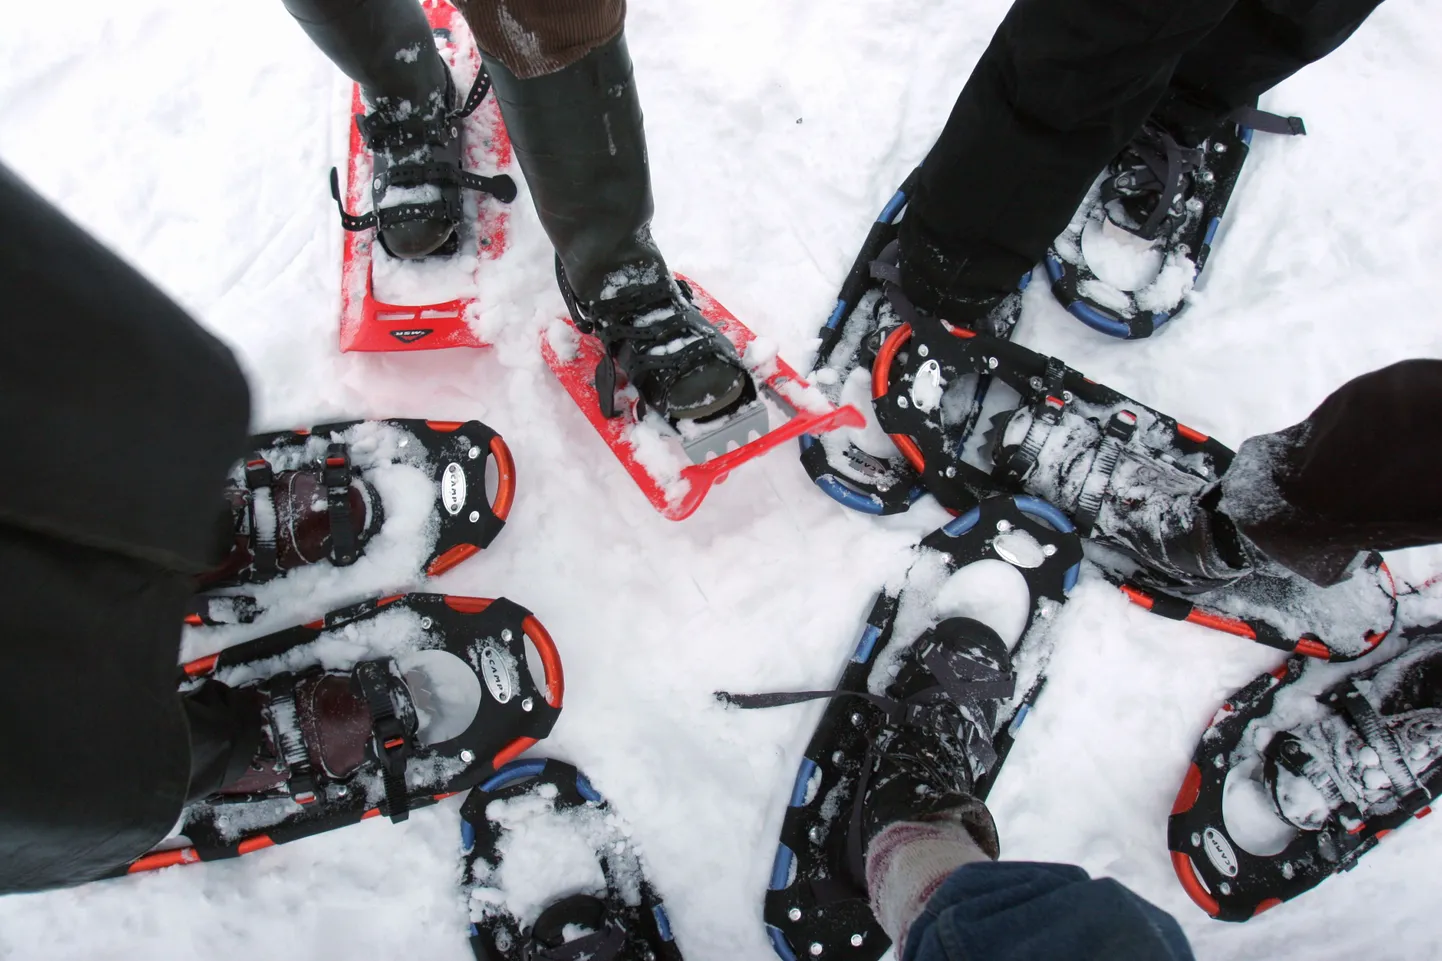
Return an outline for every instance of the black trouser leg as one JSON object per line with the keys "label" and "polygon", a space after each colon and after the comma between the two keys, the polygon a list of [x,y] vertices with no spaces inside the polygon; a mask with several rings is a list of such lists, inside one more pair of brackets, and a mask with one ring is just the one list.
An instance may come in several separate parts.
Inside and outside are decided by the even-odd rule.
{"label": "black trouser leg", "polygon": [[1251,438],[1243,444],[1236,463],[1224,478],[1222,508],[1269,557],[1320,584],[1334,583],[1358,551],[1399,549],[1442,542],[1442,501],[1438,486],[1442,464],[1442,360],[1410,360],[1358,377],[1335,391],[1302,423],[1274,434]]}
{"label": "black trouser leg", "polygon": [[318,47],[350,78],[361,85],[368,99],[392,98],[409,100],[420,107],[434,91],[444,89],[446,66],[435,49],[432,31],[417,0],[284,0],[285,6]]}
{"label": "black trouser leg", "polygon": [[[1135,133],[1160,100],[1181,57],[1225,17],[1235,0],[1193,0],[1183,3],[1158,3],[1153,0],[1016,0],[969,79],[941,135],[924,162],[919,188],[903,220],[901,239],[905,274],[920,263],[930,286],[973,294],[1007,291],[1041,259],[1051,241],[1063,230],[1094,178]],[[928,248],[945,254],[941,261],[926,255]]]}
{"label": "black trouser leg", "polygon": [[1156,116],[1181,139],[1192,144],[1202,143],[1236,108],[1254,105],[1261,94],[1343,44],[1382,0],[1240,0],[1221,24],[1182,58]]}

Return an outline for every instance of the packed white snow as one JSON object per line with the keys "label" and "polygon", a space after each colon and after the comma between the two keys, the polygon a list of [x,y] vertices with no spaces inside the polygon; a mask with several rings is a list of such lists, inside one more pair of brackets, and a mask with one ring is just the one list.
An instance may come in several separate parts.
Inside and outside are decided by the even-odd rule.
{"label": "packed white snow", "polygon": [[[688,961],[772,959],[760,908],[797,765],[823,704],[756,712],[724,709],[712,691],[805,690],[831,684],[852,652],[875,593],[906,560],[907,548],[949,518],[931,502],[881,520],[847,511],[817,491],[787,448],[736,472],[683,524],[655,513],[543,364],[537,341],[564,309],[553,278],[552,252],[525,192],[512,207],[506,259],[486,276],[476,322],[494,349],[370,355],[337,353],[340,233],[325,176],[345,156],[347,84],[276,3],[223,5],[216,0],[78,0],[66,6],[10,3],[0,45],[0,158],[181,301],[236,350],[251,377],[256,426],[291,426],[373,415],[483,420],[504,433],[517,461],[518,495],[508,527],[490,548],[437,581],[435,590],[519,600],[548,626],[566,663],[566,709],[541,751],[579,764],[633,827]],[[1207,295],[1151,340],[1121,343],[1088,330],[1054,303],[1042,273],[1028,288],[1016,339],[1229,444],[1298,422],[1345,379],[1408,357],[1441,355],[1442,166],[1442,126],[1431,122],[1442,81],[1442,17],[1424,0],[1391,0],[1337,52],[1263,97],[1262,107],[1306,117],[1307,138],[1257,138],[1205,275]],[[626,29],[645,115],[656,201],[655,236],[672,266],[694,277],[801,372],[870,224],[931,144],[1008,4],[1005,0],[855,0],[822,8],[796,0],[635,0]],[[1140,611],[1089,569],[1056,621],[1049,682],[990,797],[1005,857],[1067,862],[1116,878],[1175,915],[1201,958],[1414,961],[1438,958],[1435,865],[1442,861],[1442,820],[1434,816],[1401,829],[1348,872],[1242,926],[1209,921],[1178,886],[1166,849],[1166,819],[1202,729],[1230,693],[1281,661],[1280,652]],[[324,957],[470,959],[459,873],[459,798],[391,824],[383,818],[229,861],[0,902],[0,959],[245,961],[283,949]],[[1442,551],[1428,548],[1388,556],[1400,584],[1419,584],[1442,568]],[[1442,587],[1408,599],[1409,616],[1442,618]],[[317,592],[311,618],[340,600]]]}

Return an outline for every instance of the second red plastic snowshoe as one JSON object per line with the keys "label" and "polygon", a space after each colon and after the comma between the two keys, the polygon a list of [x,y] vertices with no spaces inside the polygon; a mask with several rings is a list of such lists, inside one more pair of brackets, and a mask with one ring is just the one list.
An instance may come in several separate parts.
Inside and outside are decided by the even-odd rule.
{"label": "second red plastic snowshoe", "polygon": [[[542,355],[569,394],[656,510],[674,521],[691,516],[714,485],[723,482],[732,470],[803,434],[818,435],[844,426],[863,427],[864,418],[853,406],[834,407],[774,353],[761,350],[753,333],[699,286],[679,275],[676,281],[704,318],[730,340],[751,375],[741,402],[727,411],[710,418],[671,422],[653,412],[638,412],[634,388],[599,377],[599,371],[615,372],[598,338],[582,335],[569,317],[559,321],[542,338]],[[612,394],[603,406],[597,383]],[[773,419],[783,421],[773,429]]]}

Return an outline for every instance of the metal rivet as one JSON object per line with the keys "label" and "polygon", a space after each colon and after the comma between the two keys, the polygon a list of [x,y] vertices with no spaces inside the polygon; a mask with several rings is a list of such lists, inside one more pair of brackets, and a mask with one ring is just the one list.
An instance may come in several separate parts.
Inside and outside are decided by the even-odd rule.
{"label": "metal rivet", "polygon": [[384,185],[383,181],[380,177],[376,177],[373,182],[374,189],[378,190],[383,189]]}
{"label": "metal rivet", "polygon": [[852,724],[859,727],[862,723],[863,719],[861,713],[853,713],[850,718]]}
{"label": "metal rivet", "polygon": [[473,460],[478,458],[480,454],[480,449],[477,447],[471,447],[467,454],[468,458]]}
{"label": "metal rivet", "polygon": [[1052,544],[1045,544],[1042,549],[1043,555],[1049,557],[1054,556],[1057,552],[1057,547]]}
{"label": "metal rivet", "polygon": [[820,956],[823,951],[823,946],[818,942],[812,942],[809,947],[809,953],[813,956]]}
{"label": "metal rivet", "polygon": [[420,622],[422,629],[430,629],[433,623],[431,618],[427,617],[423,617]]}
{"label": "metal rivet", "polygon": [[474,761],[475,756],[473,752],[469,750],[462,750],[459,755],[461,761],[468,765]]}
{"label": "metal rivet", "polygon": [[1043,380],[1039,377],[1032,377],[1029,381],[1029,386],[1035,390],[1040,390],[1043,386]]}
{"label": "metal rivet", "polygon": [[1201,844],[1201,834],[1194,832],[1191,836],[1191,842],[1194,847],[1199,847]]}
{"label": "metal rivet", "polygon": [[229,826],[230,820],[228,816],[221,815],[215,818],[215,823],[218,828],[224,829]]}
{"label": "metal rivet", "polygon": [[929,354],[929,348],[924,344],[920,344],[917,349],[918,355],[922,357],[927,357]]}
{"label": "metal rivet", "polygon": [[899,396],[896,401],[898,407],[905,408],[909,407],[909,402],[905,396]]}
{"label": "metal rivet", "polygon": [[479,511],[472,510],[468,516],[470,522],[475,523],[479,521],[480,517]]}
{"label": "metal rivet", "polygon": [[843,752],[839,750],[834,752],[831,757],[833,764],[840,764],[844,758]]}
{"label": "metal rivet", "polygon": [[1009,521],[1002,519],[997,522],[996,527],[998,531],[1004,533],[1010,531],[1013,526]]}
{"label": "metal rivet", "polygon": [[799,908],[793,907],[788,912],[788,918],[792,921],[799,921],[803,914]]}
{"label": "metal rivet", "polygon": [[1203,170],[1199,176],[1201,181],[1205,183],[1209,183],[1213,182],[1215,178],[1213,173],[1211,171]]}
{"label": "metal rivet", "polygon": [[1074,395],[1069,391],[1063,391],[1062,396],[1064,403],[1070,403],[1074,400]]}
{"label": "metal rivet", "polygon": [[1224,895],[1230,895],[1231,891],[1230,885],[1223,881],[1219,886],[1220,893]]}
{"label": "metal rivet", "polygon": [[458,128],[453,125],[450,129],[450,134],[452,138],[456,138],[458,135]]}
{"label": "metal rivet", "polygon": [[338,785],[335,789],[336,797],[343,798],[348,797],[349,791],[345,785]]}
{"label": "metal rivet", "polygon": [[1215,152],[1220,153],[1225,153],[1227,149],[1226,144],[1219,142],[1214,144],[1213,148]]}
{"label": "metal rivet", "polygon": [[988,357],[986,360],[989,369],[995,369],[999,366],[999,362],[997,358],[993,357]]}
{"label": "metal rivet", "polygon": [[530,712],[534,706],[533,698],[527,697],[521,703],[522,711]]}
{"label": "metal rivet", "polygon": [[513,634],[510,629],[502,629],[500,636],[502,640],[508,642],[512,640]]}
{"label": "metal rivet", "polygon": [[858,933],[851,935],[850,942],[853,947],[859,947],[863,944],[864,940],[863,936]]}
{"label": "metal rivet", "polygon": [[956,468],[953,466],[949,466],[944,470],[944,475],[949,478],[954,478],[956,475]]}
{"label": "metal rivet", "polygon": [[808,838],[814,843],[819,843],[822,839],[822,832],[818,826],[813,826],[808,831]]}

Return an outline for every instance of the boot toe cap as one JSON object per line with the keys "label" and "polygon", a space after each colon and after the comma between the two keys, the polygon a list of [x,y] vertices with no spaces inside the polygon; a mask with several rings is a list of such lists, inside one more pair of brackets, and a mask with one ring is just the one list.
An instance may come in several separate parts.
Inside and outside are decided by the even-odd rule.
{"label": "boot toe cap", "polygon": [[452,236],[454,229],[452,225],[443,221],[423,220],[394,225],[385,229],[382,236],[387,251],[396,258],[406,260],[418,259],[436,253]]}

